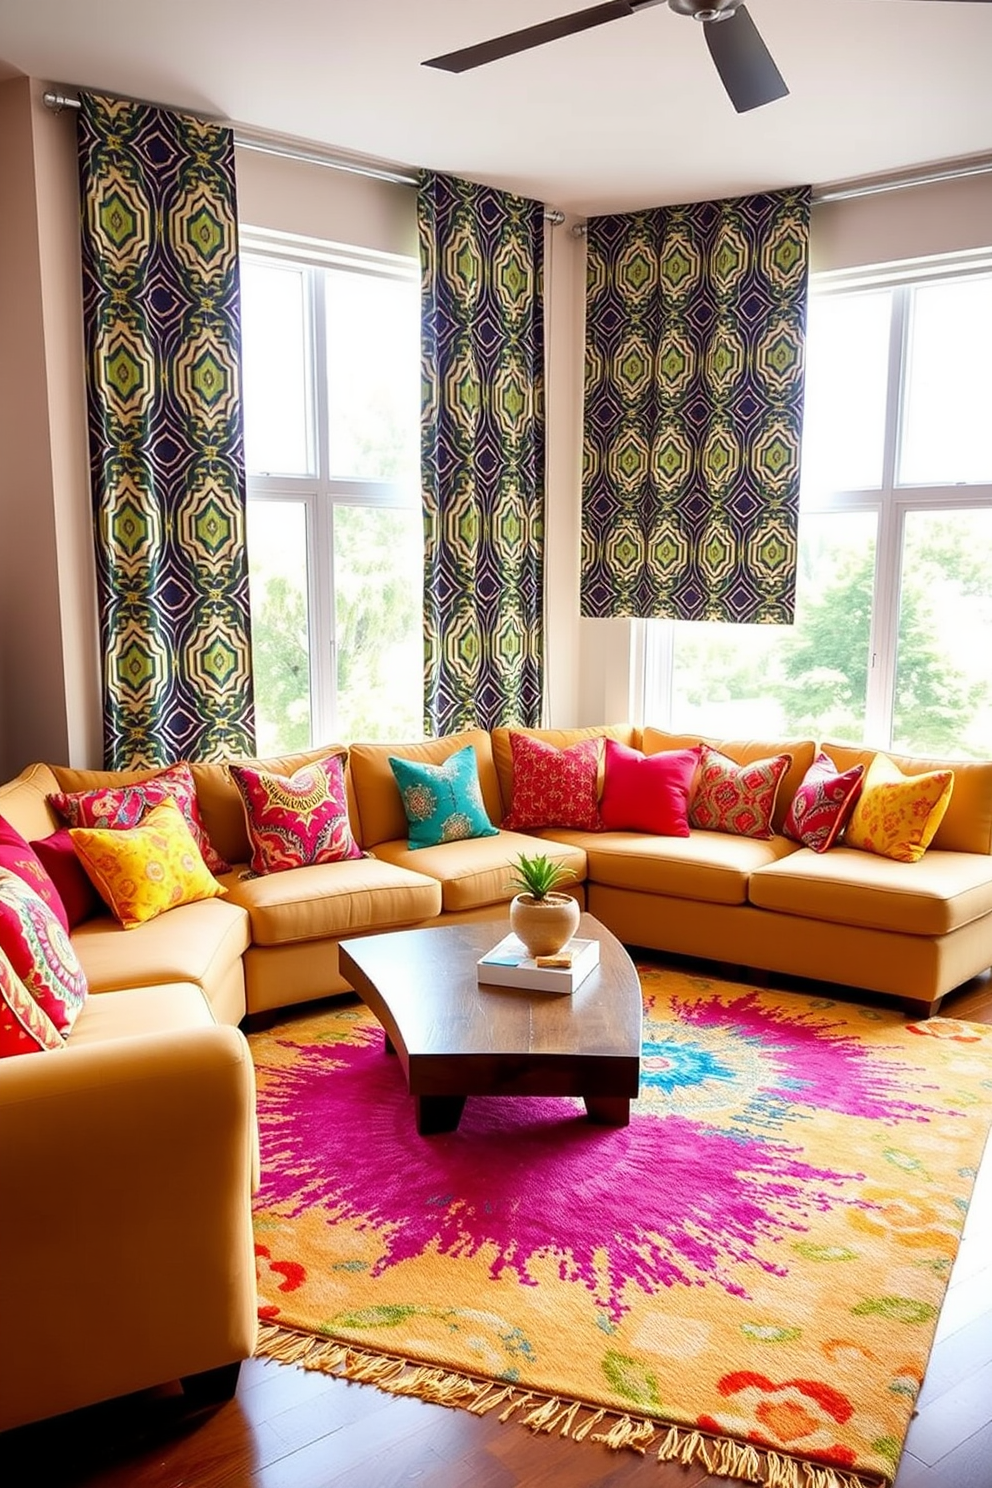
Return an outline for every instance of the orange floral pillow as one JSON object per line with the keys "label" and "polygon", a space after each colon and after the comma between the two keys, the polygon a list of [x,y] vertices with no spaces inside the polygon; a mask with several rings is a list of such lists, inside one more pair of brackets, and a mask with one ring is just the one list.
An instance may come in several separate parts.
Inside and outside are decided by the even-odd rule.
{"label": "orange floral pillow", "polygon": [[170,798],[150,810],[139,825],[131,828],[70,828],[70,833],[77,855],[96,888],[124,928],[133,928],[176,906],[227,893],[208,870],[179,806]]}
{"label": "orange floral pillow", "polygon": [[950,801],[954,780],[953,770],[943,770],[905,776],[887,755],[876,754],[864,778],[863,788],[847,829],[844,845],[909,863],[919,861],[934,837]]}

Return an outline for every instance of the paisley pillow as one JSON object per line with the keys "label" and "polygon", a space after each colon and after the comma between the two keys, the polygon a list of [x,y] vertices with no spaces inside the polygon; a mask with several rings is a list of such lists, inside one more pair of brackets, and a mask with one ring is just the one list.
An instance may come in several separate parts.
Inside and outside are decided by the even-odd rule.
{"label": "paisley pillow", "polygon": [[61,1035],[69,1031],[85,1000],[88,989],[86,979],[67,934],[57,916],[32,888],[14,873],[0,868],[0,948],[8,958],[14,971]]}
{"label": "paisley pillow", "polygon": [[742,764],[737,763],[704,742],[690,807],[690,825],[696,828],[768,840],[773,834],[772,822],[779,787],[792,762],[792,756],[786,753]]}
{"label": "paisley pillow", "polygon": [[783,828],[783,834],[819,853],[825,852],[837,841],[850,818],[860,793],[864,766],[859,763],[841,774],[827,754],[821,751],[817,755],[798,788],[788,811]]}
{"label": "paisley pillow", "polygon": [[212,874],[227,872],[230,868],[213,846],[202,822],[192,772],[188,764],[182,762],[159,772],[145,781],[130,785],[107,786],[85,791],[52,793],[47,799],[70,828],[94,828],[125,829],[137,826],[151,809],[169,798],[178,804],[207,867]]}
{"label": "paisley pillow", "polygon": [[390,756],[389,762],[400,791],[408,823],[408,846],[412,850],[448,842],[498,835],[498,829],[489,821],[482,795],[474,746],[468,745],[439,764],[415,761]]}
{"label": "paisley pillow", "polygon": [[510,738],[513,767],[512,799],[510,809],[502,824],[505,830],[526,831],[549,827],[561,827],[593,831],[602,829],[598,800],[598,774],[602,740],[598,738],[585,739],[561,749],[533,736],[511,731]]}
{"label": "paisley pillow", "polygon": [[36,1002],[14,970],[8,957],[0,949],[0,1058],[26,1053],[64,1048],[64,1041],[52,1021]]}
{"label": "paisley pillow", "polygon": [[908,863],[919,861],[932,840],[949,804],[954,782],[953,770],[940,770],[906,776],[886,754],[875,754],[865,776],[862,791],[847,829],[844,845]]}
{"label": "paisley pillow", "polygon": [[116,829],[94,828],[69,829],[75,850],[97,890],[125,929],[132,929],[174,907],[227,893],[208,870],[177,803],[170,798],[153,808],[137,827]]}
{"label": "paisley pillow", "polygon": [[242,798],[252,853],[250,868],[261,875],[290,869],[363,857],[350,828],[342,759],[338,754],[307,764],[290,777],[245,765],[230,765],[228,771]]}

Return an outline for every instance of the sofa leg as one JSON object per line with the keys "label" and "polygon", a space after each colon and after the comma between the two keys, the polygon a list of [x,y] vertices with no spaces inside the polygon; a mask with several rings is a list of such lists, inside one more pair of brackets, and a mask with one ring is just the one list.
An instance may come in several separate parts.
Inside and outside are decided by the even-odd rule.
{"label": "sofa leg", "polygon": [[239,1360],[228,1364],[190,1376],[183,1377],[181,1381],[185,1399],[192,1408],[202,1408],[221,1404],[233,1398],[237,1388],[241,1364]]}

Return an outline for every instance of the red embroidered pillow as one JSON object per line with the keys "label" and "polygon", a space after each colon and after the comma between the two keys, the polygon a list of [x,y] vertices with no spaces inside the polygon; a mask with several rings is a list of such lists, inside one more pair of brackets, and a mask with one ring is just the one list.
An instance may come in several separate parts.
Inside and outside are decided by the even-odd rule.
{"label": "red embroidered pillow", "polygon": [[105,911],[106,907],[77,856],[69,828],[63,827],[48,836],[31,844],[41,862],[49,874],[63,904],[70,931],[86,920]]}
{"label": "red embroidered pillow", "polygon": [[254,873],[261,874],[363,857],[350,829],[342,759],[336,755],[305,765],[290,778],[244,765],[229,765],[230,774],[241,795],[245,811],[248,834],[253,849],[250,865]]}
{"label": "red embroidered pillow", "polygon": [[70,928],[67,910],[62,900],[57,886],[33,845],[28,843],[13,825],[0,815],[0,866],[14,872],[35,890],[57,916],[66,931]]}
{"label": "red embroidered pillow", "polygon": [[83,1004],[87,993],[87,981],[69,939],[58,918],[39,896],[15,874],[0,869],[0,947],[32,996],[60,1033],[68,1033]]}
{"label": "red embroidered pillow", "polygon": [[773,836],[772,823],[775,804],[781,782],[793,760],[787,753],[740,765],[709,745],[701,744],[702,755],[690,808],[690,824],[697,828],[765,839]]}
{"label": "red embroidered pillow", "polygon": [[840,774],[832,760],[822,750],[817,755],[797,790],[785,819],[783,830],[785,835],[819,853],[826,851],[837,841],[851,816],[861,790],[864,766],[859,764]]}
{"label": "red embroidered pillow", "polygon": [[698,747],[646,755],[607,737],[605,744],[604,784],[600,810],[603,825],[608,829],[641,831],[659,835],[689,837],[688,807],[694,776],[700,760],[700,751]]}
{"label": "red embroidered pillow", "polygon": [[203,824],[196,795],[194,778],[188,764],[181,763],[163,770],[147,780],[133,785],[109,786],[86,791],[53,794],[48,797],[49,802],[71,828],[129,829],[139,825],[146,813],[167,799],[174,799],[179,806],[207,867],[214,875],[229,871],[229,866],[212,845]]}
{"label": "red embroidered pillow", "polygon": [[0,1058],[26,1053],[64,1048],[63,1039],[49,1017],[41,1009],[14,970],[7,956],[0,949]]}
{"label": "red embroidered pillow", "polygon": [[560,749],[530,735],[510,732],[513,767],[512,805],[502,824],[505,830],[524,831],[547,827],[567,827],[579,830],[600,830],[602,826],[598,804],[598,773],[601,739],[590,738]]}

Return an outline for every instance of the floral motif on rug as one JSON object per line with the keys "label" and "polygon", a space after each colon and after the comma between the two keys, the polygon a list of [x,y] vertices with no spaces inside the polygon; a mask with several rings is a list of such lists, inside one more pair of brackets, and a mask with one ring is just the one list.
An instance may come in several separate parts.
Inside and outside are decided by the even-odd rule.
{"label": "floral motif on rug", "polygon": [[470,1098],[457,1132],[420,1138],[398,1061],[384,1053],[382,1028],[360,1004],[325,1008],[251,1038],[259,1085],[262,1182],[255,1204],[263,1352],[478,1411],[498,1409],[536,1427],[704,1462],[709,1470],[767,1481],[793,1461],[821,1468],[821,1484],[893,1479],[924,1370],[992,1113],[992,1028],[940,1018],[913,1024],[897,1013],[641,966],[645,1011],[641,1091],[626,1129],[592,1125],[579,1101],[555,1098]]}

